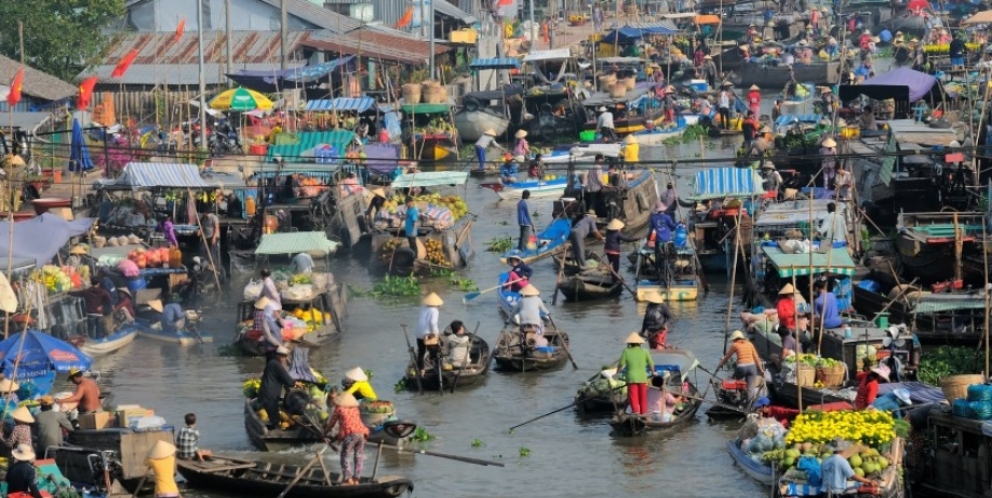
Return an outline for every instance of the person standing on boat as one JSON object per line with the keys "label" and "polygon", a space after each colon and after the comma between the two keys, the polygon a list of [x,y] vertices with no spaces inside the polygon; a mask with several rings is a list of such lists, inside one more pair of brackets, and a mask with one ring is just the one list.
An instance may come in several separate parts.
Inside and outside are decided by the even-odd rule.
{"label": "person standing on boat", "polygon": [[760,357],[753,344],[749,342],[743,332],[735,330],[730,337],[731,346],[725,355],[717,365],[714,371],[718,371],[733,355],[736,359],[736,366],[732,377],[736,380],[745,380],[748,387],[748,400],[753,399],[757,385],[756,381],[759,375],[764,376],[765,371]]}
{"label": "person standing on boat", "polygon": [[37,472],[35,468],[34,463],[36,456],[30,445],[22,443],[14,447],[11,453],[13,462],[7,470],[5,480],[7,484],[7,497],[15,494],[28,495],[32,498],[43,498],[37,484]]}
{"label": "person standing on boat", "polygon": [[747,102],[751,113],[756,120],[760,114],[760,108],[761,100],[760,89],[757,85],[753,85],[749,88],[749,92],[747,98]]}
{"label": "person standing on boat", "polygon": [[843,201],[851,199],[851,195],[854,185],[854,180],[853,176],[846,168],[842,162],[838,167],[836,174],[835,187],[837,191],[838,199]]}
{"label": "person standing on boat", "polygon": [[470,363],[470,351],[472,342],[472,338],[466,334],[466,329],[462,321],[456,320],[450,324],[448,330],[451,332],[447,336],[446,340],[448,344],[448,355],[447,362],[455,368],[462,368]]}
{"label": "person standing on boat", "polygon": [[68,378],[70,382],[76,385],[76,389],[72,395],[66,398],[62,398],[56,401],[64,410],[64,405],[72,403],[78,403],[78,413],[81,415],[98,412],[102,410],[99,387],[94,380],[83,376],[83,372],[76,368],[71,368],[68,373]]}
{"label": "person standing on boat", "polygon": [[344,393],[353,395],[356,399],[360,400],[367,399],[371,401],[376,400],[377,396],[369,380],[368,376],[361,367],[356,367],[346,372],[341,382],[342,386],[345,390]]}
{"label": "person standing on boat", "polygon": [[963,69],[965,64],[965,56],[966,48],[965,43],[960,32],[955,32],[953,40],[950,41],[949,48],[949,56],[952,70],[959,69]]}
{"label": "person standing on boat", "polygon": [[834,293],[827,290],[827,281],[819,280],[814,283],[814,291],[817,296],[814,301],[814,319],[818,325],[822,322],[822,327],[827,329],[836,328],[844,325],[839,313],[837,298]]}
{"label": "person standing on boat", "polygon": [[742,132],[744,144],[744,150],[750,150],[753,140],[756,138],[760,124],[755,117],[754,112],[749,110],[747,116],[742,124]]}
{"label": "person standing on boat", "polygon": [[123,322],[130,323],[134,321],[136,314],[130,291],[127,287],[121,287],[117,289],[119,298],[117,303],[114,307],[114,312],[123,316]]}
{"label": "person standing on boat", "polygon": [[835,176],[836,160],[837,151],[836,150],[837,142],[833,139],[829,137],[821,143],[820,155],[824,157],[822,161],[822,166],[823,188],[829,189]]}
{"label": "person standing on boat", "polygon": [[605,158],[602,154],[596,154],[594,163],[586,175],[585,182],[585,191],[584,193],[586,208],[595,212],[597,217],[601,209],[602,202],[600,197],[603,189],[602,168]]}
{"label": "person standing on boat", "polygon": [[261,296],[268,298],[269,302],[277,309],[282,310],[281,301],[281,296],[274,281],[271,277],[271,272],[269,268],[264,268],[260,271],[260,275],[263,279]]}
{"label": "person standing on boat", "polygon": [[529,284],[529,280],[533,274],[532,268],[525,264],[519,256],[512,255],[507,257],[507,262],[511,267],[508,277],[506,286],[512,291],[517,292],[525,287]]}
{"label": "person standing on boat", "polygon": [[517,319],[518,324],[522,329],[528,325],[537,327],[539,336],[543,336],[544,332],[544,318],[550,315],[541,298],[539,290],[530,283],[520,291],[520,298],[510,312],[509,317]]}
{"label": "person standing on boat", "polygon": [[724,131],[730,129],[730,119],[731,99],[733,94],[732,89],[732,85],[729,81],[722,84],[722,89],[718,98],[718,110]]}
{"label": "person standing on boat", "polygon": [[414,202],[414,198],[408,196],[405,201],[406,211],[404,221],[404,232],[410,248],[415,253],[419,253],[417,241],[418,231],[417,225],[418,225],[420,213]]}
{"label": "person standing on boat", "polygon": [[501,146],[495,141],[496,133],[492,128],[489,128],[484,131],[482,136],[475,142],[474,146],[479,166],[478,171],[482,172],[485,171],[486,157],[486,150],[491,146],[495,147],[505,153],[506,149]]}
{"label": "person standing on boat", "polygon": [[838,213],[836,203],[830,201],[827,205],[828,216],[821,223],[817,231],[821,240],[829,244],[836,242],[846,242],[848,229],[847,231],[846,221],[842,213]]}
{"label": "person standing on boat", "polygon": [[295,274],[311,274],[314,266],[313,258],[307,252],[301,252],[292,259],[290,267],[290,271]]}
{"label": "person standing on boat", "polygon": [[516,132],[514,136],[516,140],[512,155],[517,156],[523,156],[526,158],[530,157],[531,150],[528,142],[525,137],[529,134],[526,130],[521,129]]}
{"label": "person standing on boat", "polygon": [[593,9],[593,15],[594,31],[598,32],[602,31],[603,24],[604,20],[604,15],[602,6],[597,2]]}
{"label": "person standing on boat", "polygon": [[[358,400],[351,394],[343,393],[331,399],[335,407],[333,412],[324,429],[325,439],[329,436],[334,427],[339,424],[337,439],[341,444],[340,461],[342,472],[343,485],[355,485],[359,484],[363,468],[364,458],[364,446],[370,432],[368,427],[362,422]],[[348,458],[350,452],[352,460]]]}
{"label": "person standing on boat", "polygon": [[154,483],[154,494],[155,498],[177,498],[180,496],[178,487],[175,480],[176,464],[176,447],[172,444],[162,440],[158,440],[149,451],[145,463],[152,470]]}
{"label": "person standing on boat", "polygon": [[648,295],[645,299],[648,303],[642,323],[642,327],[640,332],[642,336],[647,338],[651,349],[665,349],[667,340],[667,325],[672,319],[672,315],[668,306],[664,302],[664,300],[659,293],[653,293]]}
{"label": "person standing on boat", "polygon": [[676,190],[672,181],[668,181],[666,185],[666,189],[659,197],[660,202],[666,206],[665,213],[674,220],[678,205],[678,195]]}
{"label": "person standing on boat", "polygon": [[572,229],[569,235],[573,259],[580,269],[586,266],[584,243],[586,237],[591,234],[599,240],[605,240],[605,238],[599,231],[596,225],[596,213],[594,209],[589,209],[584,217],[573,224]]}
{"label": "person standing on boat", "polygon": [[293,388],[296,382],[290,375],[287,369],[289,350],[283,346],[279,346],[275,352],[275,357],[267,362],[263,372],[257,398],[258,403],[266,412],[268,419],[266,423],[268,430],[273,430],[277,427],[280,420],[280,400],[283,388],[288,390]]}
{"label": "person standing on boat", "polygon": [[618,362],[617,371],[625,371],[624,378],[627,383],[628,397],[631,413],[643,416],[647,415],[648,403],[647,383],[649,376],[653,377],[655,373],[654,363],[649,351],[641,347],[646,341],[636,332],[631,332],[626,339],[626,346]]}
{"label": "person standing on boat", "polygon": [[440,332],[438,327],[439,319],[439,308],[443,305],[443,301],[436,293],[432,292],[424,297],[421,302],[422,306],[418,320],[417,337],[417,366],[420,370],[422,378],[425,374],[424,359],[428,351],[428,347],[437,347],[439,344]]}
{"label": "person standing on boat", "polygon": [[39,411],[35,416],[38,438],[37,447],[38,453],[44,454],[46,450],[51,447],[58,447],[62,446],[63,440],[63,430],[70,432],[74,430],[65,413],[53,410],[54,404],[54,400],[52,396],[44,396],[39,399]]}
{"label": "person standing on boat", "polygon": [[794,286],[790,283],[785,284],[778,293],[779,298],[776,304],[776,309],[779,325],[793,331],[797,330],[797,311],[796,292]]}
{"label": "person standing on boat", "polygon": [[678,227],[671,217],[667,214],[668,206],[660,201],[656,205],[655,213],[649,218],[650,226],[648,234],[648,240],[654,240],[654,249],[655,265],[659,281],[665,277],[669,252],[673,238],[673,231]]}
{"label": "person standing on boat", "polygon": [[604,142],[607,143],[615,143],[617,140],[617,136],[614,123],[614,116],[612,112],[604,106],[600,106],[596,111],[600,113],[597,119],[596,132],[601,134]]}
{"label": "person standing on boat", "polygon": [[4,445],[11,449],[15,449],[22,444],[27,444],[30,448],[33,444],[31,425],[35,423],[35,419],[26,407],[22,406],[12,411],[10,415],[14,422],[13,428],[8,436],[4,437],[2,441]]}
{"label": "person standing on boat", "polygon": [[531,216],[528,201],[531,195],[530,190],[524,190],[521,195],[521,199],[517,204],[517,216],[519,228],[519,233],[518,250],[522,252],[527,250],[527,247],[531,234],[536,232]]}
{"label": "person standing on boat", "polygon": [[715,88],[718,74],[718,69],[711,55],[705,55],[704,58],[703,71],[709,88]]}
{"label": "person standing on boat", "polygon": [[619,282],[620,260],[620,247],[622,242],[637,242],[640,238],[629,237],[623,234],[622,230],[625,226],[625,223],[618,219],[614,219],[607,223],[605,237],[604,252],[613,270],[612,278],[614,283]]}
{"label": "person standing on boat", "polygon": [[777,171],[773,161],[766,160],[762,162],[760,173],[763,179],[763,187],[766,192],[776,192],[776,195],[784,182],[781,176]]}

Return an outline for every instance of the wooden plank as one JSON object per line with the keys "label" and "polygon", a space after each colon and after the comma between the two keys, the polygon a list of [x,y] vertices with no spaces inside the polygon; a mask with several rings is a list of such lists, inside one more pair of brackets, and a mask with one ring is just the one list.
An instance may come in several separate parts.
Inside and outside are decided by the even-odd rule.
{"label": "wooden plank", "polygon": [[209,467],[201,465],[191,465],[188,467],[201,471],[211,473],[243,469],[255,468],[258,463],[244,463],[242,464],[230,465],[215,467]]}

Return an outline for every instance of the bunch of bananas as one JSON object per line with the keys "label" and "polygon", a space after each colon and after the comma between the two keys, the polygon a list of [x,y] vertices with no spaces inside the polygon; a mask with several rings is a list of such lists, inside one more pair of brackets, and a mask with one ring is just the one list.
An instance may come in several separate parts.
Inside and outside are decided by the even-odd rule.
{"label": "bunch of bananas", "polygon": [[425,244],[425,246],[427,253],[427,260],[431,263],[442,266],[449,265],[444,255],[444,252],[442,244],[440,240],[432,239],[428,239]]}

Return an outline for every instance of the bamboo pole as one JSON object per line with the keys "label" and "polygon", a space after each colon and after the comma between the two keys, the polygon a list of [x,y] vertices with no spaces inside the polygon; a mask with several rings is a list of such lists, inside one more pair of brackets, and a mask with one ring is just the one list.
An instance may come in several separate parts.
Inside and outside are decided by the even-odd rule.
{"label": "bamboo pole", "polygon": [[989,341],[990,311],[989,284],[988,244],[985,223],[982,223],[983,237],[983,262],[984,278],[983,280],[986,284],[984,291],[985,300],[984,321],[984,337],[983,337],[985,353],[985,361],[984,376],[988,379],[990,372],[989,365],[990,361],[989,354],[990,350]]}
{"label": "bamboo pole", "polygon": [[[802,364],[797,351],[796,366],[796,375],[797,397],[797,406],[800,413],[803,411],[802,396],[802,387],[799,375]],[[792,277],[792,283],[794,290],[796,286],[795,268],[793,266]],[[794,308],[795,306],[795,296],[793,296]],[[782,353],[784,356],[784,349]]]}
{"label": "bamboo pole", "polygon": [[733,310],[736,281],[737,268],[741,246],[740,226],[743,209],[740,209],[737,216],[736,232],[734,238],[734,259],[732,267],[731,284],[729,294],[728,306],[725,324],[724,344],[723,351],[726,352],[728,344],[731,317]]}
{"label": "bamboo pole", "polygon": [[[13,160],[14,156],[13,152],[14,134],[13,118],[14,106],[8,105],[8,115],[9,133],[11,148],[11,162],[9,174],[7,181],[7,190],[5,202],[8,212],[7,220],[8,224],[8,246],[6,276],[8,280],[11,280],[13,262],[14,216],[15,207],[14,196],[14,184],[15,180]],[[18,20],[18,29],[21,69],[23,71],[25,58],[24,49],[23,26],[23,22]],[[10,321],[12,313],[7,312],[4,318],[4,339],[8,337],[9,333]],[[20,360],[20,350],[17,359]],[[16,91],[12,87],[11,91]],[[16,362],[15,364],[15,374],[16,372]],[[23,338],[21,344],[23,347]]]}

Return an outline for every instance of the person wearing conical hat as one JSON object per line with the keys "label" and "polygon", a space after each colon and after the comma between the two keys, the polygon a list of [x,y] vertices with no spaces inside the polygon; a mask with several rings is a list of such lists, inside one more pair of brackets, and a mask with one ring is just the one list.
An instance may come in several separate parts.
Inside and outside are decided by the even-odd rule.
{"label": "person wearing conical hat", "polygon": [[626,165],[631,165],[639,162],[639,149],[640,145],[638,139],[632,133],[624,138],[621,152],[623,160]]}
{"label": "person wearing conical hat", "polygon": [[821,144],[820,155],[824,158],[821,163],[822,175],[822,183],[823,187],[829,189],[835,176],[837,151],[836,149],[837,143],[833,138],[827,137]]}
{"label": "person wearing conical hat", "polygon": [[516,140],[512,153],[515,156],[523,156],[526,158],[530,158],[531,149],[526,138],[529,133],[525,130],[521,129],[516,132],[514,136]]}
{"label": "person wearing conical hat", "polygon": [[377,396],[369,381],[368,377],[364,370],[360,367],[355,367],[345,372],[344,377],[341,382],[342,386],[345,390],[344,393],[353,395],[359,400],[367,399],[372,400],[376,400]]}
{"label": "person wearing conical hat", "polygon": [[252,338],[256,339],[259,343],[259,349],[264,352],[267,361],[275,359],[275,352],[278,347],[283,346],[282,333],[282,324],[279,318],[279,313],[274,304],[266,296],[260,296],[255,302],[253,306],[254,309],[253,316],[252,328],[250,332]]}
{"label": "person wearing conical hat", "polygon": [[649,351],[641,346],[647,342],[635,331],[629,334],[625,340],[626,346],[619,359],[617,367],[618,372],[624,372],[624,379],[627,383],[628,397],[631,413],[643,416],[647,414],[648,403],[647,396],[647,378],[655,376],[655,366]]}
{"label": "person wearing conical hat", "polygon": [[171,443],[161,440],[157,440],[148,453],[145,463],[152,470],[154,483],[154,494],[156,498],[179,498],[179,491],[175,480],[176,464],[176,447]]}
{"label": "person wearing conical hat", "polygon": [[36,455],[30,444],[18,444],[11,452],[11,456],[13,461],[8,467],[5,480],[7,484],[7,491],[6,496],[29,496],[33,498],[40,498],[43,496],[40,491],[37,482],[37,471],[34,465]]}
{"label": "person wearing conical hat", "polygon": [[599,115],[596,122],[596,132],[601,134],[605,143],[615,143],[617,140],[617,136],[615,128],[614,117],[613,112],[604,106],[600,106],[598,109]]}
{"label": "person wearing conical hat", "polygon": [[550,316],[550,311],[546,308],[540,295],[540,291],[532,284],[529,284],[520,291],[520,298],[514,306],[509,315],[515,318],[516,322],[522,327],[529,325],[538,327],[538,335],[543,336],[545,319]]}
{"label": "person wearing conical hat", "polygon": [[778,293],[779,298],[776,304],[776,309],[778,317],[778,323],[788,329],[794,331],[796,330],[797,304],[795,297],[796,291],[791,283],[788,283],[780,289]]}
{"label": "person wearing conical hat", "polygon": [[777,170],[773,162],[768,160],[762,161],[759,173],[763,180],[762,187],[767,192],[775,192],[777,198],[777,194],[783,183],[783,179],[781,175]]}
{"label": "person wearing conical hat", "polygon": [[618,280],[618,276],[620,269],[620,257],[621,243],[626,242],[636,242],[640,240],[639,238],[626,236],[622,231],[625,226],[624,222],[618,219],[613,219],[607,224],[605,233],[604,252],[613,270],[612,278],[615,284]]}
{"label": "person wearing conical hat", "polygon": [[282,396],[283,388],[287,391],[295,387],[296,381],[289,373],[287,368],[288,364],[289,350],[284,346],[279,346],[274,353],[274,358],[267,361],[262,376],[257,398],[258,404],[265,410],[267,418],[266,423],[268,430],[273,430],[277,427],[280,420],[280,400]]}
{"label": "person wearing conical hat", "polygon": [[486,151],[490,146],[495,147],[505,153],[508,151],[495,141],[496,132],[491,128],[485,130],[482,136],[475,142],[474,146],[478,163],[478,171],[483,172],[485,171],[486,159]]}
{"label": "person wearing conical hat", "polygon": [[747,97],[747,104],[750,111],[756,120],[760,115],[760,107],[761,101],[760,88],[756,85],[752,85],[749,89]]}
{"label": "person wearing conical hat", "polygon": [[56,402],[64,408],[67,404],[78,403],[77,409],[80,415],[95,413],[102,410],[100,398],[100,390],[98,384],[91,378],[85,377],[80,369],[76,368],[71,368],[68,373],[68,378],[70,382],[76,385],[76,389],[72,395],[68,397],[59,399]]}
{"label": "person wearing conical hat", "polygon": [[436,347],[440,345],[440,331],[438,326],[439,320],[439,308],[443,305],[443,301],[436,293],[431,292],[421,300],[422,308],[419,316],[416,335],[417,347],[417,365],[421,372],[421,376],[425,375],[424,359],[428,352],[428,347]]}
{"label": "person wearing conical hat", "polygon": [[9,435],[2,440],[4,445],[12,449],[16,448],[21,444],[25,444],[32,448],[33,442],[32,438],[31,425],[36,421],[29,411],[26,407],[22,406],[15,409],[10,415],[13,419],[15,424],[13,429]]}
{"label": "person wearing conical hat", "polygon": [[163,332],[177,334],[185,329],[185,313],[181,306],[177,303],[170,303],[163,305],[162,300],[156,299],[148,302],[149,308],[158,313],[159,323]]}
{"label": "person wearing conical hat", "polygon": [[647,305],[641,327],[640,334],[648,339],[649,345],[651,349],[665,349],[667,340],[667,325],[672,319],[671,311],[659,293],[651,293],[645,299]]}
{"label": "person wearing conical hat", "polygon": [[714,371],[719,371],[722,366],[733,356],[736,360],[736,366],[732,377],[737,380],[745,380],[748,387],[749,399],[754,399],[754,395],[757,385],[756,381],[759,375],[764,376],[764,367],[761,359],[754,345],[748,341],[742,330],[735,330],[729,338],[732,344],[725,355],[719,362]]}
{"label": "person wearing conical hat", "polygon": [[325,439],[331,437],[334,427],[338,425],[337,440],[341,445],[340,454],[340,461],[342,472],[343,485],[348,486],[358,484],[363,471],[364,455],[364,446],[370,432],[368,427],[362,422],[358,399],[348,393],[342,393],[336,396],[329,395],[329,402],[335,407],[323,431]]}
{"label": "person wearing conical hat", "polygon": [[529,280],[533,275],[533,269],[523,261],[521,257],[517,255],[511,255],[507,257],[507,264],[511,267],[509,271],[507,282],[504,286],[514,292],[518,292],[529,284]]}

